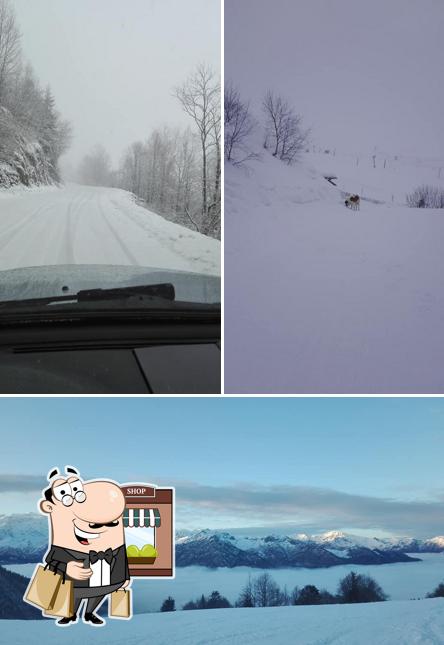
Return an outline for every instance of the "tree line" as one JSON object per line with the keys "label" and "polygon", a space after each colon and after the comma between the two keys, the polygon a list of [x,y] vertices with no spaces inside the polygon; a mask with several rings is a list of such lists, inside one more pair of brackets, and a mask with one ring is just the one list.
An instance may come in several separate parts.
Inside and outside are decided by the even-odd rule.
{"label": "tree line", "polygon": [[[386,601],[388,597],[377,582],[369,576],[352,571],[340,580],[336,594],[331,593],[324,589],[319,589],[314,585],[307,585],[301,588],[295,586],[291,592],[285,587],[281,588],[269,573],[264,573],[254,578],[249,576],[236,601],[233,607],[267,607],[293,605],[312,605],[362,603]],[[231,608],[233,605],[217,591],[213,591],[209,596],[202,595],[195,600],[188,601],[181,609],[186,610],[216,608]],[[174,599],[170,595],[162,604],[160,611],[164,612],[176,610]],[[442,590],[444,596],[444,584]]]}
{"label": "tree line", "polygon": [[[263,148],[270,151],[272,155],[291,166],[296,160],[299,154],[306,147],[311,131],[302,127],[302,116],[297,113],[293,105],[281,95],[269,90],[265,93],[262,103],[263,122],[261,123]],[[242,99],[238,89],[229,81],[224,88],[224,127],[225,159],[235,165],[239,165],[249,160],[258,159],[259,155],[250,150],[250,137],[260,126],[251,113],[250,104]]]}
{"label": "tree line", "polygon": [[[60,156],[69,146],[71,135],[70,123],[62,119],[55,105],[55,101],[50,86],[41,87],[30,63],[25,62],[21,47],[21,35],[14,11],[9,0],[0,0],[0,160],[13,165],[16,169],[22,183],[31,183],[33,178],[26,169],[27,162],[32,154],[42,162],[44,169],[35,179],[50,182],[59,182],[58,161]],[[26,143],[36,144],[40,149],[27,149]]]}
{"label": "tree line", "polygon": [[78,173],[79,181],[86,184],[118,187],[130,191],[147,207],[173,221],[203,234],[220,238],[221,228],[221,130],[220,107],[220,82],[212,69],[204,65],[200,65],[181,86],[174,88],[173,93],[184,111],[190,118],[190,127],[182,129],[165,127],[154,129],[144,141],[133,142],[126,150],[117,168],[112,168],[110,156],[102,146],[98,146],[81,161]]}

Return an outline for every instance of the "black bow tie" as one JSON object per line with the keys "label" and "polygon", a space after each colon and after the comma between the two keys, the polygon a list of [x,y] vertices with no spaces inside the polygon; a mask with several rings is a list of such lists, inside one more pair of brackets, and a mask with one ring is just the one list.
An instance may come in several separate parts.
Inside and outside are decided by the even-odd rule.
{"label": "black bow tie", "polygon": [[90,562],[91,564],[95,564],[98,560],[102,560],[104,559],[110,565],[113,558],[113,552],[111,548],[109,548],[104,551],[101,551],[97,552],[93,550],[89,551],[89,556]]}

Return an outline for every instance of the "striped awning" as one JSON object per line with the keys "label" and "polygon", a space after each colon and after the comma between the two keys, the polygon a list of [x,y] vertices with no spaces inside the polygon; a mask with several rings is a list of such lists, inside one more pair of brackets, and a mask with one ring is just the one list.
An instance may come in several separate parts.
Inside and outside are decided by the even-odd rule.
{"label": "striped awning", "polygon": [[141,509],[125,508],[123,518],[124,527],[146,527],[144,528],[154,527],[158,528],[161,524],[160,511],[156,508]]}

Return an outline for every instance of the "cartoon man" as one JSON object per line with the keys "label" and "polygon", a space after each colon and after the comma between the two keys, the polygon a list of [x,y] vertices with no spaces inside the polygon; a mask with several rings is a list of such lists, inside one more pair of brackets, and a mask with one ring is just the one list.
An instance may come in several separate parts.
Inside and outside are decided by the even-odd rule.
{"label": "cartoon man", "polygon": [[86,605],[83,620],[96,626],[103,625],[105,621],[94,613],[107,595],[117,590],[126,588],[130,582],[124,535],[123,516],[125,505],[124,496],[119,486],[114,482],[105,480],[95,480],[83,482],[75,468],[66,466],[66,476],[60,475],[57,468],[50,472],[48,478],[50,485],[43,493],[44,498],[40,502],[40,510],[50,518],[50,546],[45,558],[51,570],[66,574],[67,579],[73,579],[74,595],[74,615],[60,619],[56,622],[61,625],[77,622],[77,614],[83,599]]}

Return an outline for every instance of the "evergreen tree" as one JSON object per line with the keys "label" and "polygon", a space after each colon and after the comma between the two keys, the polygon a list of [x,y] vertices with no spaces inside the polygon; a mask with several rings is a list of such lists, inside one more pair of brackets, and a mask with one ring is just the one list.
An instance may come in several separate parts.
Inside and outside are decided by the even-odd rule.
{"label": "evergreen tree", "polygon": [[375,580],[368,576],[351,572],[340,581],[338,591],[338,595],[342,603],[354,603],[385,601],[388,598]]}
{"label": "evergreen tree", "polygon": [[253,588],[250,575],[247,582],[243,588],[236,603],[237,607],[255,607]]}
{"label": "evergreen tree", "polygon": [[444,597],[444,583],[440,583],[434,590],[434,591],[430,593],[425,597],[429,598]]}
{"label": "evergreen tree", "polygon": [[312,585],[307,585],[301,589],[298,595],[297,600],[294,604],[301,605],[315,605],[320,604],[321,600],[320,593],[316,586]]}
{"label": "evergreen tree", "polygon": [[175,600],[170,596],[168,596],[164,601],[162,604],[160,611],[163,612],[169,612],[174,611],[176,610],[175,605]]}

